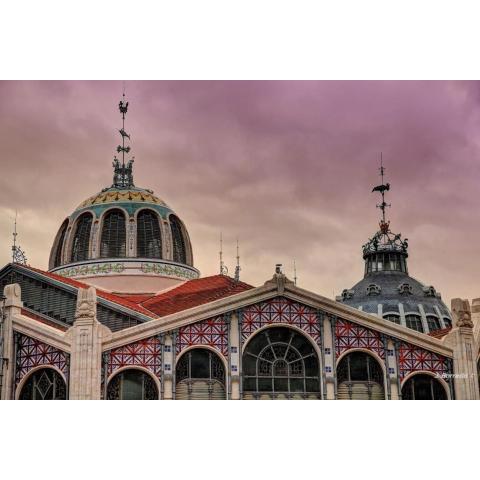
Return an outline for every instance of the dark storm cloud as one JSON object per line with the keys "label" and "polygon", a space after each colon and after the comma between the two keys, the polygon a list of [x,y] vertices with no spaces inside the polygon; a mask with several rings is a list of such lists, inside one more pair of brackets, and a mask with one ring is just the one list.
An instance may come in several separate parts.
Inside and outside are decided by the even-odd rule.
{"label": "dark storm cloud", "polygon": [[[218,270],[218,236],[223,230],[226,261],[234,270],[235,238],[239,236],[244,280],[258,285],[272,275],[275,262],[284,263],[286,272],[291,275],[293,258],[297,260],[299,285],[328,296],[354,284],[362,275],[361,245],[377,230],[376,197],[369,191],[377,181],[379,153],[383,151],[388,180],[393,185],[390,194],[392,228],[410,239],[410,272],[422,281],[434,284],[447,299],[453,296],[474,297],[480,295],[476,272],[480,268],[478,202],[480,127],[479,103],[480,89],[478,83],[458,82],[127,82],[127,94],[130,104],[127,123],[135,158],[135,184],[152,189],[178,212],[186,223],[192,239],[196,264],[205,276]],[[51,244],[61,222],[83,199],[111,184],[111,160],[118,141],[119,116],[117,106],[122,87],[121,82],[0,82],[0,132],[3,173],[0,180],[1,236],[0,261],[8,262],[12,215],[18,208],[20,238],[31,264],[45,269]]]}

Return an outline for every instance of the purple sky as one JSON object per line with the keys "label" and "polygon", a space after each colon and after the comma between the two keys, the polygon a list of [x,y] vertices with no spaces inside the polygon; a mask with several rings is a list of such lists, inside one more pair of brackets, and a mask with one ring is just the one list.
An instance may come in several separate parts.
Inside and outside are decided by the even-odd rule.
{"label": "purple sky", "polygon": [[[392,229],[410,240],[409,274],[437,288],[448,303],[452,297],[480,297],[479,271],[480,83],[468,82],[265,82],[127,82],[127,96],[130,103],[127,126],[135,159],[135,185],[150,188],[171,206],[186,223],[193,244],[195,264],[205,277],[218,272],[219,233],[223,231],[225,260],[233,274],[236,236],[240,239],[242,279],[257,286],[273,275],[275,263],[283,263],[285,272],[291,277],[295,258],[300,286],[331,298],[363,277],[362,244],[377,231],[379,214],[371,188],[379,182],[377,167],[381,150],[392,188],[387,200],[393,205],[388,213]],[[112,183],[111,163],[121,123],[117,108],[123,82],[0,82],[0,135],[2,154],[2,174],[0,178],[0,264],[9,262],[14,209],[19,209],[19,241],[33,267],[46,268],[51,244],[61,222],[81,201]]]}

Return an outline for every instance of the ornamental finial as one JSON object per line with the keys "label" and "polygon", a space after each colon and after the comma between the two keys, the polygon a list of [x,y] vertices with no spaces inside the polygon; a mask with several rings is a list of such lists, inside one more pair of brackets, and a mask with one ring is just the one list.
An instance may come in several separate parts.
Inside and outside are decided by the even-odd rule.
{"label": "ornamental finial", "polygon": [[122,114],[122,127],[119,131],[122,138],[122,145],[117,145],[117,153],[122,155],[122,159],[121,164],[119,159],[115,156],[112,164],[114,168],[113,187],[120,188],[129,188],[134,186],[133,179],[133,170],[134,156],[125,163],[125,154],[129,154],[131,147],[125,145],[125,139],[130,140],[130,135],[125,130],[125,117],[128,111],[129,102],[125,101],[125,86],[122,97],[122,99],[118,105],[120,113]]}
{"label": "ornamental finial", "polygon": [[385,192],[390,190],[390,183],[384,183],[384,177],[385,169],[383,165],[383,155],[381,151],[381,160],[379,169],[382,182],[381,185],[375,186],[372,190],[372,192],[379,192],[382,197],[382,202],[375,206],[381,209],[382,213],[382,218],[380,222],[380,229],[383,233],[387,233],[389,230],[389,224],[391,223],[386,221],[385,213],[385,209],[392,206],[385,202]]}

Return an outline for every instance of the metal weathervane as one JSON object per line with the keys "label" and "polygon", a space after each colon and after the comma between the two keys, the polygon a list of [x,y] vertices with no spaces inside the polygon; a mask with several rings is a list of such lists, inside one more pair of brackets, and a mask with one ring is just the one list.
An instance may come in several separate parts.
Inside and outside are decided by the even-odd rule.
{"label": "metal weathervane", "polygon": [[386,222],[385,209],[391,207],[391,204],[387,204],[385,201],[385,192],[390,190],[390,183],[384,183],[384,177],[385,169],[383,166],[383,157],[381,152],[381,164],[379,169],[382,182],[381,184],[373,188],[372,192],[379,192],[382,197],[382,202],[376,205],[377,208],[381,209],[382,213],[382,218],[380,224],[380,228],[383,234],[389,232],[389,227],[390,221]]}
{"label": "metal weathervane", "polygon": [[20,246],[16,244],[16,238],[18,234],[17,231],[17,214],[16,212],[15,217],[13,237],[13,243],[11,248],[12,250],[12,261],[13,263],[17,263],[25,265],[27,264],[27,259],[25,253],[20,247]]}
{"label": "metal weathervane", "polygon": [[125,154],[129,154],[131,147],[125,145],[125,139],[130,140],[130,135],[125,130],[125,117],[127,113],[129,103],[125,101],[125,90],[123,93],[122,99],[119,103],[119,110],[122,116],[122,127],[119,131],[122,138],[122,145],[117,145],[117,154],[122,154],[121,164],[116,155],[113,162],[114,172],[114,177],[113,186],[119,188],[128,188],[134,186],[133,179],[133,170],[134,156],[125,163]]}

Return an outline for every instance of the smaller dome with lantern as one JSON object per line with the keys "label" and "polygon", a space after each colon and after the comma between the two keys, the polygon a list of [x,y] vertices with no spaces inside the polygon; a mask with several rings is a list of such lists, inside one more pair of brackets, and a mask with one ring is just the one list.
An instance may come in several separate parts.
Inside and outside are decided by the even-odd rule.
{"label": "smaller dome with lantern", "polygon": [[199,277],[199,272],[194,268],[192,248],[186,227],[172,209],[151,190],[134,186],[133,178],[133,157],[126,161],[124,156],[130,152],[130,147],[124,144],[131,137],[125,131],[125,117],[129,104],[123,99],[119,105],[122,116],[122,127],[119,131],[122,138],[122,145],[117,146],[117,152],[122,158],[113,157],[114,174],[112,185],[83,201],[62,224],[55,238],[50,255],[49,270],[63,276],[79,279],[103,289],[121,293],[156,293],[184,281]]}
{"label": "smaller dome with lantern", "polygon": [[385,192],[390,191],[390,184],[384,184],[383,177],[385,169],[381,164],[382,184],[372,190],[381,194],[382,200],[378,207],[382,212],[382,218],[379,224],[380,229],[375,234],[363,247],[363,257],[365,264],[364,278],[351,288],[343,290],[337,300],[345,304],[359,309],[367,313],[378,315],[384,319],[424,333],[428,333],[452,327],[451,315],[448,308],[441,299],[440,293],[431,285],[426,285],[409,276],[407,264],[408,252],[408,239],[402,239],[401,234],[395,234],[390,229],[390,222],[385,219],[385,209],[391,206],[385,202]]}

